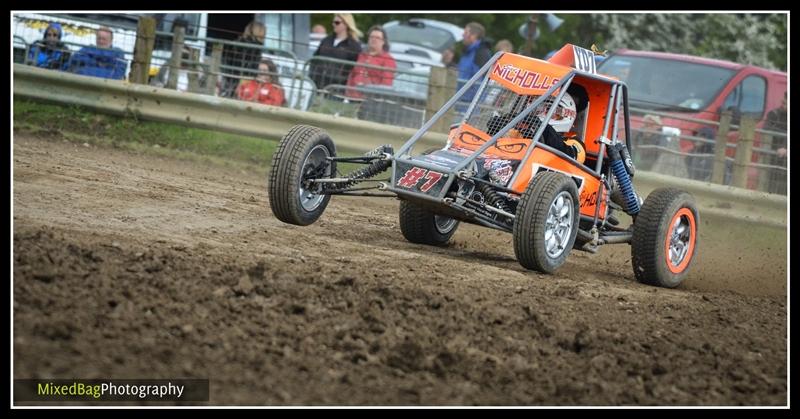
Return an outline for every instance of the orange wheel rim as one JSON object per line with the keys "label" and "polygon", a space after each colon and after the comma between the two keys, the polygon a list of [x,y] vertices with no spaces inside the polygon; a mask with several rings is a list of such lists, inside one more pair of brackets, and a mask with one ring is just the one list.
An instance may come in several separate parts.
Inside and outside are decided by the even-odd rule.
{"label": "orange wheel rim", "polygon": [[681,273],[685,270],[692,258],[695,246],[697,228],[694,213],[688,208],[682,208],[671,218],[664,245],[665,255],[668,269],[675,274]]}

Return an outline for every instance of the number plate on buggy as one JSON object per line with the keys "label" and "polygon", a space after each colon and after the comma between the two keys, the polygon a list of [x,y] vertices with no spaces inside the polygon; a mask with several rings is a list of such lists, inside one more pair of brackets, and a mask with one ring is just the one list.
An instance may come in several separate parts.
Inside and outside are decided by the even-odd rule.
{"label": "number plate on buggy", "polygon": [[406,164],[398,164],[397,181],[395,186],[399,189],[404,189],[412,191],[416,191],[431,195],[438,195],[446,183],[447,174],[442,172]]}

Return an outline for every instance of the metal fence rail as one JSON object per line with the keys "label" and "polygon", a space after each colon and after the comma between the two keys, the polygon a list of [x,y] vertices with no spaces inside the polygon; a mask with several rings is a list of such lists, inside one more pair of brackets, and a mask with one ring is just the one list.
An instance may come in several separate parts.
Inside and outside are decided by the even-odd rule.
{"label": "metal fence rail", "polygon": [[[51,71],[14,63],[14,96],[68,105],[80,105],[100,112],[121,115],[134,115],[139,119],[169,122],[194,127],[274,139],[281,138],[294,124],[309,124],[328,130],[338,147],[364,151],[389,143],[398,147],[414,134],[416,130],[334,116],[250,103],[205,95],[186,93],[117,81]],[[688,190],[695,195],[702,210],[734,221],[785,227],[787,220],[787,198],[783,196],[713,184],[676,178],[653,173],[637,172],[633,182],[647,191],[655,187],[673,186]],[[446,140],[446,135],[427,132],[421,142],[419,147],[441,146]]]}
{"label": "metal fence rail", "polygon": [[[178,27],[175,32],[154,31],[149,39],[161,40],[161,49],[153,52],[149,62],[149,83],[158,86],[235,99],[255,100],[239,96],[238,87],[258,77],[258,62],[268,60],[277,67],[271,76],[286,98],[281,106],[289,108],[410,128],[418,128],[452,96],[461,81],[441,68],[413,68],[398,60],[396,69],[317,56],[302,62],[290,51],[253,44],[207,37],[180,35]],[[680,178],[711,182],[786,195],[788,181],[787,158],[777,152],[778,144],[787,144],[787,133],[755,129],[754,121],[743,116],[738,124],[732,117],[696,118],[673,112],[631,107],[631,139],[634,161],[640,170],[651,171]],[[388,83],[356,86],[347,84],[348,76],[354,71],[385,71],[392,76]],[[130,28],[121,28],[113,44],[123,46],[126,69],[132,70],[137,31]],[[319,86],[313,80],[322,80],[311,68],[337,68],[342,70],[336,82]],[[662,130],[670,124],[647,125],[647,119],[662,118],[666,121],[679,121],[697,128],[678,132]],[[468,104],[462,103],[455,107],[451,114],[433,129],[439,132],[447,132],[447,126],[461,118]],[[24,61],[31,47],[23,38],[14,36],[15,62]],[[85,25],[68,29],[77,34],[92,34],[99,25],[86,20]],[[45,21],[22,20],[15,21],[15,29],[35,25],[43,26]],[[174,69],[169,80],[162,79],[164,66]],[[65,43],[71,54],[83,45]],[[185,52],[190,58],[181,57]]]}

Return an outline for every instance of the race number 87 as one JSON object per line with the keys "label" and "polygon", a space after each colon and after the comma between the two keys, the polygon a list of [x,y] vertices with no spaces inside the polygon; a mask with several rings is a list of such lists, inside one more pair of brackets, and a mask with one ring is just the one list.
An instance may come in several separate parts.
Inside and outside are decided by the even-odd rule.
{"label": "race number 87", "polygon": [[428,179],[420,188],[420,191],[426,192],[430,189],[442,178],[444,174],[417,167],[413,167],[405,172],[402,178],[399,179],[397,185],[404,188],[415,188],[421,179]]}

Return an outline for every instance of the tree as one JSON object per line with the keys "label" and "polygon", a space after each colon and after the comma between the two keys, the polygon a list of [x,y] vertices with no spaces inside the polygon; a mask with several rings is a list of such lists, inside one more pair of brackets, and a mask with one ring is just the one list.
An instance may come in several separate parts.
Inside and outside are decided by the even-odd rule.
{"label": "tree", "polygon": [[587,25],[593,28],[604,40],[604,48],[612,49],[625,48],[678,53],[721,59],[744,64],[750,64],[773,69],[786,70],[787,46],[786,14],[718,14],[601,14],[591,15]]}
{"label": "tree", "polygon": [[[533,53],[534,57],[541,57],[567,43],[571,43],[588,48],[592,43],[609,50],[624,48],[679,53],[726,60],[786,71],[788,38],[786,13],[735,14],[731,13],[661,13],[627,14],[573,13],[557,15],[565,21],[554,32],[547,28],[540,15],[540,38],[535,41]],[[461,26],[472,21],[477,21],[486,27],[488,36],[493,42],[505,38],[513,43],[516,51],[520,51],[526,42],[518,33],[519,26],[526,22],[530,15],[517,13],[461,13],[455,14],[395,13],[355,14],[358,27],[363,31],[376,24],[382,24],[395,19],[407,19],[413,17],[427,18],[449,22]],[[330,30],[331,14],[312,14],[312,24],[320,23]]]}

